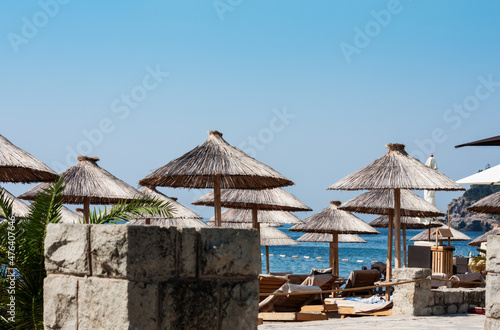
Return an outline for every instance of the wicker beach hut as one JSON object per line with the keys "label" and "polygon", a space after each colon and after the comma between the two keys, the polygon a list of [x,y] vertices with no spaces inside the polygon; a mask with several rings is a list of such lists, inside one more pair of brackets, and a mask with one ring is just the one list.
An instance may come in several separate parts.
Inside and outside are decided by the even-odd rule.
{"label": "wicker beach hut", "polygon": [[[301,222],[299,218],[290,212],[286,211],[266,210],[257,210],[259,226],[264,224],[268,224],[273,226],[277,226],[283,224],[293,224]],[[222,211],[222,223],[226,222],[239,223],[246,223],[250,224],[249,228],[253,227],[252,211],[249,209],[237,209],[229,208]],[[215,222],[215,217],[211,217],[207,222]]]}
{"label": "wicker beach hut", "polygon": [[305,219],[303,222],[296,224],[289,229],[291,231],[315,233],[327,233],[332,235],[332,240],[330,243],[330,266],[333,270],[334,275],[338,276],[339,272],[338,251],[338,234],[380,234],[379,232],[360,219],[349,212],[339,209],[341,202],[339,201],[331,201],[330,206],[315,214]]}
{"label": "wicker beach hut", "polygon": [[[431,240],[436,240],[436,236],[434,234],[436,230],[441,229],[449,229],[451,232],[453,236],[449,238],[447,237],[443,237],[439,236],[438,239],[440,241],[450,240],[451,241],[468,241],[472,240],[470,237],[459,231],[446,225],[443,225],[440,227],[431,228]],[[427,241],[428,239],[428,230],[430,229],[424,230],[426,231],[421,232],[410,239],[410,241]]]}
{"label": "wicker beach hut", "polygon": [[[328,233],[306,233],[297,239],[296,241],[303,242],[329,242],[327,243],[333,242],[333,235]],[[367,243],[367,241],[355,234],[338,234],[338,243]]]}
{"label": "wicker beach hut", "polygon": [[214,208],[217,227],[221,225],[221,214],[220,195],[221,189],[265,189],[292,185],[294,183],[270,167],[247,155],[241,150],[230,145],[222,138],[222,133],[215,131],[209,131],[209,137],[205,143],[193,149],[182,156],[155,170],[139,182],[142,186],[160,186],[194,188],[214,188]]}
{"label": "wicker beach hut", "polygon": [[14,145],[6,138],[0,135],[0,182],[13,182],[28,183],[53,181],[58,178],[58,174],[51,169],[45,164],[38,160],[30,154]]}
{"label": "wicker beach hut", "polygon": [[148,215],[146,214],[142,217],[135,218],[130,220],[125,224],[130,225],[150,225],[165,226],[188,227],[192,227],[196,228],[207,227],[207,225],[202,221],[202,217],[177,201],[177,198],[173,197],[169,197],[152,187],[142,187],[140,190],[143,194],[150,197],[164,202],[168,202],[173,208],[172,213],[172,217],[167,217],[159,215],[155,216]]}
{"label": "wicker beach hut", "polygon": [[[225,189],[221,191],[220,202],[222,207],[240,209],[249,209],[252,213],[252,218],[253,228],[259,229],[259,225],[258,210],[271,210],[290,211],[310,211],[312,210],[293,195],[281,188],[273,188],[275,189],[257,190],[231,189]],[[192,204],[196,205],[213,206],[215,202],[214,199],[214,190],[194,201]]]}
{"label": "wicker beach hut", "polygon": [[487,232],[468,243],[469,246],[473,246],[480,247],[482,242],[487,242],[488,237],[491,236],[500,235],[500,225],[495,225],[495,227],[491,230]]}
{"label": "wicker beach hut", "polygon": [[395,267],[400,269],[401,265],[401,189],[432,190],[443,190],[452,191],[465,189],[443,174],[426,166],[421,162],[410,156],[406,152],[403,144],[387,144],[386,146],[389,150],[385,155],[363,168],[351,174],[332,185],[327,189],[332,190],[361,190],[390,189],[394,191],[394,201],[395,233]]}
{"label": "wicker beach hut", "polygon": [[[372,190],[362,194],[342,204],[339,208],[347,211],[361,213],[387,215],[389,219],[394,219],[394,211],[395,207],[394,202],[394,190],[386,190]],[[418,196],[409,190],[405,189],[400,189],[400,212],[401,216],[412,217],[431,217],[444,216],[444,213],[428,202]],[[393,226],[394,222],[387,220],[388,235],[387,266],[386,274],[391,278],[392,266],[392,248]],[[403,265],[406,265],[407,254],[406,237],[407,222],[402,219],[401,224],[403,239]],[[397,230],[396,235],[400,234]],[[419,228],[426,228],[425,226]]]}
{"label": "wicker beach hut", "polygon": [[[95,157],[77,156],[79,163],[62,173],[65,186],[62,196],[64,203],[71,204],[83,204],[84,208],[84,218],[86,223],[89,223],[89,216],[90,212],[89,208],[90,204],[95,204],[99,205],[116,203],[122,201],[130,201],[144,196],[141,193],[129,185],[115,177],[111,174],[97,165],[99,158]],[[32,188],[18,197],[27,200],[34,200],[39,192],[50,187],[50,183],[42,183]]]}

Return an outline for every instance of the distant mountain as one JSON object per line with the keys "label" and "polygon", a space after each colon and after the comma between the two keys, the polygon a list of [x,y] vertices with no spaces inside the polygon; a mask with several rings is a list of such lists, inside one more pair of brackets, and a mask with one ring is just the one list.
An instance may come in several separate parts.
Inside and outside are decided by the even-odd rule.
{"label": "distant mountain", "polygon": [[480,185],[472,185],[464,194],[464,195],[452,200],[450,204],[450,224],[452,227],[461,231],[478,231],[485,232],[491,230],[495,224],[500,224],[500,216],[490,215],[469,212],[465,209],[480,199],[498,191],[500,191],[500,186]]}

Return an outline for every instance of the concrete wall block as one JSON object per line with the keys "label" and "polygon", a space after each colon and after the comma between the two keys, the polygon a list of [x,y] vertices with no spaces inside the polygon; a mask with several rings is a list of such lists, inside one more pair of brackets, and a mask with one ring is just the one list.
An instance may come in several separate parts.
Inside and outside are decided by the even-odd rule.
{"label": "concrete wall block", "polygon": [[[160,301],[160,315],[161,329],[218,329],[220,320],[220,285],[218,280],[172,280],[160,283],[159,291]],[[238,312],[239,317],[243,315]]]}
{"label": "concrete wall block", "polygon": [[205,276],[209,277],[218,276],[224,277],[239,276],[256,276],[259,274],[260,244],[257,231],[252,229],[211,228],[199,228],[200,236],[199,277]]}
{"label": "concrete wall block", "polygon": [[444,298],[445,304],[459,304],[463,303],[464,299],[464,291],[460,289],[452,288],[446,288],[444,289],[443,290],[444,294]]}
{"label": "concrete wall block", "polygon": [[88,244],[89,234],[89,225],[81,224],[51,224],[47,225],[47,232],[44,245],[45,263],[46,273],[76,275],[81,276],[90,275],[89,260],[89,248]]}
{"label": "concrete wall block", "polygon": [[456,314],[458,312],[458,308],[457,305],[453,304],[451,305],[449,305],[446,310],[448,314]]}
{"label": "concrete wall block", "polygon": [[444,306],[438,305],[437,305],[433,307],[432,312],[433,315],[441,315],[445,313],[445,311],[443,307]]}
{"label": "concrete wall block", "polygon": [[79,279],[78,306],[78,328],[83,329],[154,329],[158,328],[158,285],[154,283],[144,282],[136,282],[120,279],[94,278]]}
{"label": "concrete wall block", "polygon": [[393,276],[396,281],[400,281],[425,278],[431,275],[431,269],[425,268],[399,268],[393,270]]}
{"label": "concrete wall block", "polygon": [[55,275],[48,275],[44,281],[44,312],[43,316],[45,329],[77,329],[78,311],[77,295],[78,283],[78,278],[73,276]]}
{"label": "concrete wall block", "polygon": [[445,293],[441,290],[432,290],[432,291],[434,294],[434,305],[444,305],[445,303]]}
{"label": "concrete wall block", "polygon": [[464,303],[460,305],[458,309],[458,313],[468,313],[468,311],[469,305],[466,303]]}
{"label": "concrete wall block", "polygon": [[192,278],[197,276],[198,253],[200,234],[195,228],[180,228],[180,241],[179,266],[179,276],[183,278]]}
{"label": "concrete wall block", "polygon": [[[500,319],[500,294],[499,296],[500,288],[500,274],[488,273],[486,280],[486,288],[487,286],[485,301],[486,312],[486,316],[492,318]],[[489,245],[488,250],[489,252]]]}
{"label": "concrete wall block", "polygon": [[221,285],[221,329],[225,330],[244,329],[257,329],[258,311],[259,295],[258,297],[259,288],[259,284],[257,279],[250,281],[223,281]]}
{"label": "concrete wall block", "polygon": [[495,273],[500,274],[500,235],[489,236],[487,242],[487,250],[486,271],[489,273]]}
{"label": "concrete wall block", "polygon": [[171,278],[177,274],[177,247],[179,232],[176,227],[140,226],[98,225],[93,225],[91,229],[91,244],[92,269],[93,275],[104,277],[125,278],[135,281],[160,280]]}
{"label": "concrete wall block", "polygon": [[486,318],[484,329],[487,330],[496,330],[500,329],[500,319],[488,318]]}
{"label": "concrete wall block", "polygon": [[464,293],[464,302],[469,304],[470,305],[474,305],[479,307],[484,306],[486,294],[486,289],[484,288],[466,288],[462,289]]}

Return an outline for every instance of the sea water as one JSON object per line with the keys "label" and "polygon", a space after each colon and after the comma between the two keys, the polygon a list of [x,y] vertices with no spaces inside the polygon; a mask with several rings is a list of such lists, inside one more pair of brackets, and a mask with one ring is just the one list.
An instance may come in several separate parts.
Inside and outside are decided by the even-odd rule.
{"label": "sea water", "polygon": [[[273,255],[269,257],[271,273],[291,272],[298,274],[309,274],[312,268],[319,269],[324,269],[329,268],[329,243],[300,242],[300,245],[288,246],[269,246],[269,253]],[[376,228],[382,234],[376,235],[359,235],[368,243],[339,243],[339,276],[347,278],[352,270],[360,269],[365,265],[369,270],[372,263],[378,261],[386,263],[387,253],[387,237],[388,229],[384,228]],[[452,241],[450,245],[455,246],[455,255],[467,257],[470,251],[470,255],[478,255],[477,248],[467,245],[468,241]],[[295,240],[305,233],[288,231],[291,225],[286,225],[279,228]],[[407,230],[407,245],[414,245],[408,240],[423,230]],[[266,273],[266,264],[265,249],[263,246],[261,250],[262,256],[262,273]],[[473,239],[485,234],[482,232],[462,232]],[[316,258],[321,256],[321,260]],[[341,260],[346,258],[348,261]]]}

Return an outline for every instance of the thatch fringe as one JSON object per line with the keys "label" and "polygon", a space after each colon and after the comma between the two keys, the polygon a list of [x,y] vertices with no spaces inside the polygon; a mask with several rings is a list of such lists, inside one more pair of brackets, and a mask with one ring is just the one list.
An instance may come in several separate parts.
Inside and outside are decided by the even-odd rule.
{"label": "thatch fringe", "polygon": [[327,188],[330,190],[362,190],[385,189],[394,189],[441,190],[466,190],[454,181],[443,174],[424,165],[424,164],[407,154],[403,144],[388,144],[389,151],[385,155],[363,168],[347,176],[336,183]]}
{"label": "thatch fringe", "polygon": [[480,247],[482,242],[487,242],[488,237],[498,235],[500,235],[500,225],[496,225],[493,229],[487,232],[468,243],[469,246],[473,246]]}
{"label": "thatch fringe", "polygon": [[30,154],[14,145],[6,138],[0,135],[0,182],[18,182],[25,183],[51,181],[55,181],[58,177],[57,173],[51,169],[45,164],[38,160]]}
{"label": "thatch fringe", "polygon": [[[177,202],[177,198],[173,197],[169,197],[162,193],[156,190],[156,188],[148,187],[143,187],[139,190],[145,195],[162,201],[169,202],[172,206],[174,208],[172,212],[172,219],[202,219],[202,217],[191,210],[182,204]],[[152,216],[148,215],[148,218],[154,219],[155,218],[164,218],[159,216]]]}
{"label": "thatch fringe", "polygon": [[[221,206],[229,208],[238,208],[251,209],[255,207],[260,210],[271,210],[294,211],[311,211],[311,209],[303,203],[296,197],[288,192],[280,188],[273,188],[275,189],[255,190],[233,189],[225,189],[221,191]],[[214,206],[214,192],[211,191],[191,204],[197,205]]]}
{"label": "thatch fringe", "polygon": [[[307,233],[297,239],[297,241],[302,242],[333,242],[333,235],[326,233]],[[367,243],[367,241],[357,235],[353,234],[338,234],[338,243]]]}
{"label": "thatch fringe", "polygon": [[[301,221],[298,217],[289,212],[285,211],[274,211],[258,210],[257,217],[259,223],[285,223],[289,224],[296,223],[300,223]],[[248,209],[227,209],[222,212],[222,222],[252,223],[252,211]],[[208,221],[214,221],[215,217],[211,217]]]}
{"label": "thatch fringe", "polygon": [[325,233],[331,233],[336,232],[340,234],[380,234],[379,232],[360,219],[349,212],[342,210],[338,208],[338,203],[331,202],[330,206],[318,213],[307,218],[301,223],[296,224],[289,229],[291,231]]}
{"label": "thatch fringe", "polygon": [[200,188],[214,188],[214,179],[216,175],[221,175],[221,188],[256,189],[280,187],[294,184],[294,183],[270,167],[247,155],[239,149],[230,145],[222,138],[222,134],[217,131],[211,131],[206,142],[190,151],[182,156],[155,170],[139,182],[142,186],[158,186]]}
{"label": "thatch fringe", "polygon": [[[450,227],[450,228],[446,225],[441,226],[443,227],[431,228],[431,235],[430,240],[435,242],[436,238],[434,234],[436,230],[441,228],[445,229],[450,229],[452,233],[453,237],[450,238],[450,241],[468,241],[472,239],[468,236],[455,229]],[[427,241],[428,239],[428,229],[411,238],[410,241]],[[439,237],[439,240],[443,240],[445,241],[449,239],[447,238]]]}
{"label": "thatch fringe", "polygon": [[[24,202],[17,198],[5,189],[0,187],[0,191],[2,191],[4,196],[4,199],[7,201],[12,202],[12,215],[17,218],[26,218],[28,215],[30,210],[30,206],[24,203]],[[1,211],[0,214],[0,219],[4,218],[4,217]]]}
{"label": "thatch fringe", "polygon": [[[429,228],[429,223],[428,225],[420,222],[420,218],[416,217],[412,217],[402,216],[401,219],[401,224],[404,224],[406,227],[406,229],[424,229]],[[369,225],[375,228],[388,228],[389,222],[389,215],[383,215],[378,217],[369,223]],[[430,227],[441,227],[443,223],[435,222],[431,222]],[[395,223],[395,219],[393,219],[393,223]]]}
{"label": "thatch fringe", "polygon": [[[347,211],[354,212],[372,214],[388,214],[390,210],[394,209],[394,190],[384,189],[386,190],[373,190],[362,194],[342,204],[339,208]],[[446,215],[434,206],[407,189],[401,189],[401,216],[418,217],[432,217],[443,216]]]}
{"label": "thatch fringe", "polygon": [[150,225],[165,227],[169,227],[172,226],[182,228],[198,228],[209,227],[202,220],[193,218],[151,218],[148,224],[147,223],[146,219],[142,218],[140,219],[132,219],[125,223],[127,225]]}
{"label": "thatch fringe", "polygon": [[[64,179],[65,188],[63,194],[64,203],[75,204],[83,204],[86,197],[89,197],[91,204],[105,204],[116,203],[120,201],[130,201],[134,199],[142,197],[142,194],[132,187],[98,166],[94,158],[79,156],[80,160],[78,164],[70,168],[61,174]],[[40,191],[44,189],[48,189],[52,183],[47,182],[35,186],[18,197],[26,200],[34,200]]]}
{"label": "thatch fringe", "polygon": [[83,212],[80,214],[74,212],[64,206],[62,206],[61,211],[61,219],[58,223],[77,224],[84,223],[83,214]]}
{"label": "thatch fringe", "polygon": [[489,214],[500,215],[500,192],[497,192],[481,199],[473,204],[467,208],[467,211],[471,212]]}

